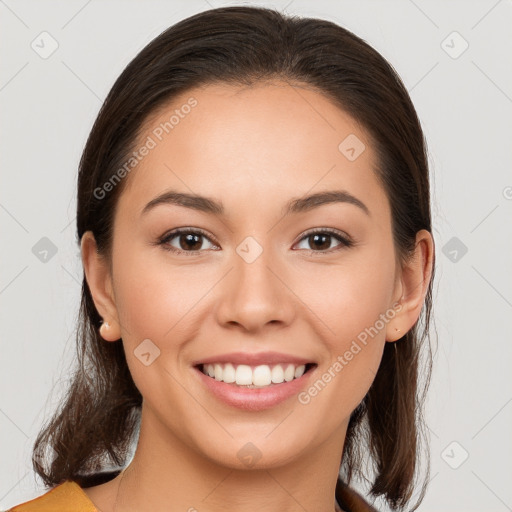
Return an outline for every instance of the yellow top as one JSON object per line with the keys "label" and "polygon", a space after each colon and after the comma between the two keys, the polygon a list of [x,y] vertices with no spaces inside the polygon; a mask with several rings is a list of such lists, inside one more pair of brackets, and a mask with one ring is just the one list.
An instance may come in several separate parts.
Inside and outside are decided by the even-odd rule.
{"label": "yellow top", "polygon": [[67,481],[54,487],[42,495],[31,500],[15,506],[6,512],[99,512],[87,495],[77,483],[73,481]]}
{"label": "yellow top", "polygon": [[[31,500],[15,506],[6,512],[101,512],[92,502],[77,482],[69,480],[56,486],[49,490],[44,494]],[[339,480],[337,486],[337,491],[343,500],[343,509],[347,512],[378,512],[375,508],[369,504],[355,491]]]}

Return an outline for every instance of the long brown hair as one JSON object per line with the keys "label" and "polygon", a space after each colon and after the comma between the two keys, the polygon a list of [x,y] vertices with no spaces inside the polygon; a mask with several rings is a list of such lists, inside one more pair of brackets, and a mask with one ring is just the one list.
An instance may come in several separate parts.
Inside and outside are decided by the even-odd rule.
{"label": "long brown hair", "polygon": [[[204,11],[171,26],[146,46],[129,64],[116,81],[104,102],[88,138],[79,166],[77,208],[77,243],[88,229],[93,232],[100,252],[111,262],[113,213],[126,179],[104,194],[97,191],[111,179],[135,147],[145,120],[178,95],[194,87],[218,82],[250,86],[260,80],[280,79],[307,86],[321,93],[359,122],[369,133],[378,158],[378,174],[391,205],[394,244],[398,255],[404,262],[414,249],[416,233],[423,228],[432,233],[427,152],[421,126],[407,91],[391,65],[373,48],[346,29],[326,20],[290,16],[265,8],[235,6]],[[107,343],[98,335],[101,322],[84,275],[77,335],[78,362],[65,399],[35,440],[32,462],[35,470],[48,487],[73,479],[86,487],[94,481],[93,474],[114,466],[121,467],[127,463],[128,450],[139,426],[142,398],[131,377],[121,343]],[[364,477],[371,485],[370,493],[383,498],[392,508],[402,510],[411,499],[418,475],[420,446],[428,446],[422,412],[425,395],[430,381],[432,358],[429,335],[432,303],[432,283],[431,279],[420,319],[411,330],[395,343],[386,343],[379,370],[367,394],[351,415],[340,468],[340,482],[349,483],[354,476]],[[429,472],[427,471],[415,509],[424,497]],[[367,454],[372,463],[370,472],[363,470]],[[53,448],[53,461],[48,456],[49,448]]]}

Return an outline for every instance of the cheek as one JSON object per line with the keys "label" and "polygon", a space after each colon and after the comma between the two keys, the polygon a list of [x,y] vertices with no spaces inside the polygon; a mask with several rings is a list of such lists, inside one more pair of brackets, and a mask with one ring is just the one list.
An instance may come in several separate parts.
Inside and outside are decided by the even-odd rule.
{"label": "cheek", "polygon": [[362,332],[376,325],[382,336],[385,336],[385,327],[379,319],[381,314],[385,314],[390,305],[394,290],[395,276],[395,263],[393,250],[384,243],[382,245],[348,253],[338,265],[309,267],[307,281],[302,280],[298,294],[317,317],[316,322],[323,336],[331,340],[332,347],[341,350]]}
{"label": "cheek", "polygon": [[197,266],[190,264],[178,269],[176,266],[166,265],[164,250],[160,248],[123,252],[120,246],[118,256],[115,278],[116,303],[120,321],[126,337],[131,344],[141,341],[146,338],[160,340],[176,337],[176,333],[181,331],[184,325],[190,322],[187,316],[211,285],[211,278],[204,276]]}
{"label": "cheek", "polygon": [[[385,343],[387,325],[397,312],[390,307],[394,290],[395,274],[395,262],[393,248],[384,242],[381,246],[358,252],[344,260],[343,265],[332,267],[328,272],[319,268],[310,279],[315,286],[309,288],[309,296],[305,301],[316,315],[317,336],[324,341],[329,353],[329,360],[317,375],[320,380],[311,391],[313,395],[326,388],[324,400],[335,402],[341,398],[346,402],[339,412],[343,417],[357,406],[367,392],[379,367]],[[303,293],[308,293],[304,287]]]}
{"label": "cheek", "polygon": [[[169,410],[170,404],[183,410],[187,407],[187,395],[174,377],[182,348],[195,334],[194,330],[199,323],[194,317],[194,307],[200,298],[206,294],[211,285],[207,279],[194,277],[193,265],[189,265],[184,271],[168,266],[157,253],[160,249],[151,252],[143,251],[122,252],[120,245],[118,261],[113,262],[116,266],[115,281],[116,304],[121,325],[123,344],[129,369],[135,384],[143,396],[145,401],[155,414],[162,415]],[[187,430],[179,417],[171,419],[177,429]],[[150,356],[144,357],[147,352]]]}

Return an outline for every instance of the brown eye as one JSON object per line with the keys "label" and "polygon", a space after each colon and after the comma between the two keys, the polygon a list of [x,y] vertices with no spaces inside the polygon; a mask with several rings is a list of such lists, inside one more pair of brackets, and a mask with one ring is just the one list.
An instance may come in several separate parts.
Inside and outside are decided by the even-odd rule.
{"label": "brown eye", "polygon": [[178,235],[178,239],[179,243],[181,249],[186,250],[197,250],[201,248],[202,244],[202,235],[193,234],[189,233],[187,234],[182,234]]}
{"label": "brown eye", "polygon": [[300,243],[306,242],[309,246],[304,248],[312,252],[327,252],[333,249],[331,245],[334,240],[338,240],[340,243],[334,246],[335,251],[344,247],[349,247],[353,245],[353,242],[336,231],[325,229],[307,233],[302,239]]}
{"label": "brown eye", "polygon": [[188,255],[194,255],[200,252],[204,252],[201,249],[206,239],[213,247],[217,247],[210,242],[209,238],[203,233],[201,231],[189,229],[179,229],[168,234],[161,238],[159,243],[167,250],[177,253],[184,253]]}
{"label": "brown eye", "polygon": [[324,250],[330,249],[332,239],[332,235],[326,234],[314,234],[307,237],[308,241],[311,247],[315,249]]}

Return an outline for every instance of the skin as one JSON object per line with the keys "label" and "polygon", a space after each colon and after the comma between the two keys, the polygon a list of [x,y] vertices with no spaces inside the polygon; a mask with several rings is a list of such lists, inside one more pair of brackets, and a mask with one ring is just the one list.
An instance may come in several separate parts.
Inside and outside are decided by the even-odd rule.
{"label": "skin", "polygon": [[[370,138],[357,122],[316,91],[280,82],[244,87],[213,85],[191,90],[151,117],[142,133],[141,142],[192,95],[199,103],[129,174],[115,214],[111,273],[106,259],[97,254],[93,234],[87,231],[82,240],[82,261],[96,307],[110,327],[100,329],[105,341],[123,343],[130,371],[143,399],[141,432],[134,459],[121,478],[83,490],[102,512],[189,510],[211,512],[224,510],[259,511],[333,511],[335,487],[349,416],[368,391],[380,362],[385,343],[398,340],[418,319],[432,271],[433,241],[427,230],[418,232],[415,256],[401,266],[392,241],[390,204],[374,170],[377,165]],[[395,304],[395,315],[307,405],[299,403],[296,396],[272,408],[260,412],[238,410],[217,400],[205,389],[191,368],[192,361],[229,352],[273,350],[307,358],[319,364],[309,382],[316,382],[350,346],[353,340]],[[143,216],[140,212],[149,201],[168,189],[207,196],[223,203],[227,213],[221,217],[175,205],[159,205]],[[322,191],[344,189],[368,206],[369,214],[350,203],[330,203],[306,212],[283,216],[282,209],[287,200]],[[178,227],[202,228],[209,237],[200,237],[192,255],[172,253],[156,243],[161,236]],[[324,246],[303,234],[313,228],[330,228],[350,235],[355,245],[346,248],[336,237],[327,238]],[[349,161],[337,146],[350,134],[355,134],[367,147],[355,161]],[[134,355],[134,349],[148,337],[160,350],[160,356],[147,367]],[[235,250],[250,235],[264,250],[250,265]],[[256,446],[262,457],[249,469],[236,454],[248,442]],[[177,236],[166,245],[186,251],[186,240]]]}

